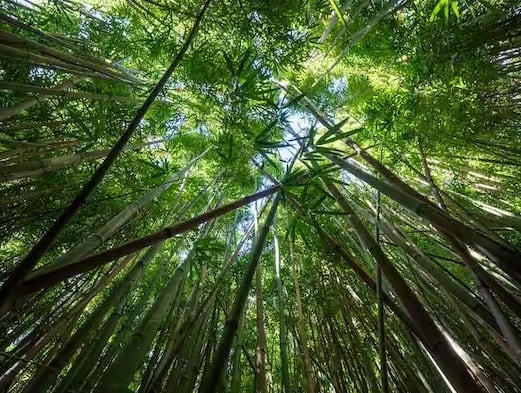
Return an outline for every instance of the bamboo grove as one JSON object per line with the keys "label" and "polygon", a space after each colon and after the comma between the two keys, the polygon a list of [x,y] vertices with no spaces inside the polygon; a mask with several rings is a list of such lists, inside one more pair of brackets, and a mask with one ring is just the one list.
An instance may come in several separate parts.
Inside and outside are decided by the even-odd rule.
{"label": "bamboo grove", "polygon": [[521,7],[510,0],[4,0],[0,4],[0,392],[276,393],[346,393],[521,392]]}

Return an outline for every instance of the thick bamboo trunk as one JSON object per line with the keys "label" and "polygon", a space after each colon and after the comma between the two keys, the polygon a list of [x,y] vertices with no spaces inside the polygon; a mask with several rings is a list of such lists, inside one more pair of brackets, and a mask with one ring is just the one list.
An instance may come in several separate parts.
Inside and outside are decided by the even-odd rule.
{"label": "thick bamboo trunk", "polygon": [[280,194],[276,194],[273,203],[263,226],[259,233],[251,252],[247,269],[237,293],[232,309],[226,321],[221,341],[217,349],[210,370],[200,383],[199,393],[216,393],[220,381],[224,373],[226,363],[227,363],[235,335],[237,331],[240,317],[242,315],[249,291],[270,228],[275,216],[280,198]]}
{"label": "thick bamboo trunk", "polygon": [[[417,263],[424,271],[453,297],[464,304],[481,320],[490,325],[493,330],[498,328],[491,314],[477,298],[464,287],[450,278],[447,274],[439,269],[436,264],[432,262],[414,242],[388,220],[381,218],[377,224],[387,238],[398,246]],[[368,214],[366,218],[371,219]]]}
{"label": "thick bamboo trunk", "polygon": [[[454,238],[449,240],[460,257],[471,270],[479,292],[487,305],[497,325],[498,329],[503,335],[519,365],[521,362],[521,345],[519,339],[519,332],[515,329],[501,309],[500,305],[496,300],[489,288],[485,284],[480,276],[484,276],[484,271],[478,266],[478,262],[470,254],[466,248]],[[419,142],[419,149],[426,178],[431,186],[434,198],[442,210],[447,211],[447,207],[434,180],[433,180],[426,156],[421,144]],[[502,290],[500,293],[504,293]]]}

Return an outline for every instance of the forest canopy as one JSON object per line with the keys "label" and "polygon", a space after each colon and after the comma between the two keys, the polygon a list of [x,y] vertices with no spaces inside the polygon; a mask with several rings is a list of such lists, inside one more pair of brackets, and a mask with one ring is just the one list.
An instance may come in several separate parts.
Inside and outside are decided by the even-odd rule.
{"label": "forest canopy", "polygon": [[390,393],[521,393],[521,7],[511,0],[2,0],[0,10],[0,392],[273,393]]}

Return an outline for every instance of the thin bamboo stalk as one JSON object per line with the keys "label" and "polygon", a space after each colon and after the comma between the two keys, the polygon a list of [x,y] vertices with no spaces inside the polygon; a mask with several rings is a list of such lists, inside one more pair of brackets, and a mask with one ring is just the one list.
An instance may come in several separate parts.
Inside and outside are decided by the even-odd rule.
{"label": "thin bamboo stalk", "polygon": [[[0,112],[0,121],[4,121],[19,114],[20,113],[29,109],[39,103],[51,97],[51,94],[43,94],[37,97],[33,97],[15,104],[13,106],[1,109]],[[72,86],[85,79],[85,77],[76,77],[64,81],[58,84],[54,87],[49,90],[58,91],[64,90]]]}

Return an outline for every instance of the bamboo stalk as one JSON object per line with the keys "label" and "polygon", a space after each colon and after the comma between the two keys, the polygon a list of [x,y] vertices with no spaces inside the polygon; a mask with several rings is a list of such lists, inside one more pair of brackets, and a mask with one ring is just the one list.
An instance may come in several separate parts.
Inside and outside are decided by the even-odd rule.
{"label": "bamboo stalk", "polygon": [[429,221],[442,232],[446,232],[458,239],[474,247],[483,252],[514,279],[521,282],[521,272],[516,268],[517,262],[521,257],[518,251],[510,247],[504,247],[486,236],[474,230],[466,225],[451,218],[443,212],[425,201],[403,191],[393,186],[379,180],[372,175],[358,168],[352,164],[335,156],[327,155],[327,158],[336,164],[375,188],[390,198]]}
{"label": "bamboo stalk", "polygon": [[121,96],[108,94],[94,93],[80,91],[64,90],[66,89],[58,90],[52,88],[20,83],[4,81],[0,81],[0,90],[27,93],[34,93],[40,96],[58,96],[76,99],[85,99],[103,101],[109,101],[127,103],[139,103],[143,101],[140,98],[131,96]]}
{"label": "bamboo stalk", "polygon": [[99,63],[96,63],[82,58],[47,46],[10,32],[0,31],[0,42],[17,49],[22,47],[23,49],[30,48],[35,50],[46,56],[59,60],[65,63],[84,68],[87,71],[93,71],[121,81],[126,76],[111,69],[108,64],[104,66]]}

